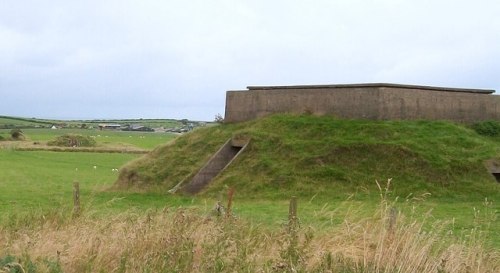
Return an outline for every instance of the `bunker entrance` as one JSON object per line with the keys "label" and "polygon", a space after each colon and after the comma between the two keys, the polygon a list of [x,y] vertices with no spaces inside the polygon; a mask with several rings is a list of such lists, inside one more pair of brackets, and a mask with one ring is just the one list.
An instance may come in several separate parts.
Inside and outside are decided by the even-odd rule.
{"label": "bunker entrance", "polygon": [[500,183],[500,173],[493,173],[491,174],[495,177],[496,181]]}
{"label": "bunker entrance", "polygon": [[486,167],[488,170],[496,180],[496,181],[500,183],[500,160],[498,159],[490,159],[485,162]]}
{"label": "bunker entrance", "polygon": [[[186,184],[183,188],[184,191],[191,194],[195,194],[202,190],[206,186],[220,173],[231,164],[234,159],[238,156],[249,143],[249,138],[234,137],[226,142],[192,178],[190,182]],[[181,182],[169,192],[175,192],[177,189],[184,182]]]}

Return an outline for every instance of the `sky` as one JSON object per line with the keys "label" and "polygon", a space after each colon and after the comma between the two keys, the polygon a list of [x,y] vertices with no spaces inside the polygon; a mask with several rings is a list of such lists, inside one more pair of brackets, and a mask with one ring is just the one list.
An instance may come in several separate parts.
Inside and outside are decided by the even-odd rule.
{"label": "sky", "polygon": [[74,0],[0,0],[0,115],[59,119],[166,118],[212,121],[217,114],[224,114],[226,90],[243,90],[252,85],[283,85],[369,83],[380,82],[454,87],[496,89],[500,93],[500,0],[273,0]]}

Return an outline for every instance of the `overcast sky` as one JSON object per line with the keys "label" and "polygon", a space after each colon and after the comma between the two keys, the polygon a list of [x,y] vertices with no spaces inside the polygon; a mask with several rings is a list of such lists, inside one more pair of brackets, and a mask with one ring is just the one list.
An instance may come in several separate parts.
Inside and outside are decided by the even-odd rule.
{"label": "overcast sky", "polygon": [[212,121],[217,113],[224,114],[225,91],[244,89],[249,85],[278,85],[383,82],[473,88],[500,89],[500,0],[302,0],[162,0],[73,0],[0,0],[0,115],[68,119],[91,118],[185,118]]}

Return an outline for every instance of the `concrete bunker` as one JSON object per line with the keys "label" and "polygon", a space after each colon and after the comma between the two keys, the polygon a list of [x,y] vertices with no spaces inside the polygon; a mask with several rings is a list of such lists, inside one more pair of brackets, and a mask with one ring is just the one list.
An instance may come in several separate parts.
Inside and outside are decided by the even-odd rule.
{"label": "concrete bunker", "polygon": [[250,86],[245,90],[227,91],[226,96],[225,122],[232,123],[255,119],[276,113],[308,113],[316,115],[329,115],[349,119],[390,120],[446,120],[465,123],[472,123],[485,120],[500,120],[500,96],[491,95],[496,90],[441,87],[382,83],[366,83],[360,84],[306,85],[284,86]]}
{"label": "concrete bunker", "polygon": [[225,169],[242,153],[249,143],[249,138],[239,136],[235,136],[227,141],[222,146],[208,161],[190,180],[188,183],[183,186],[184,180],[169,192],[175,192],[180,186],[184,192],[191,194],[195,194],[199,192],[204,188],[220,173]]}

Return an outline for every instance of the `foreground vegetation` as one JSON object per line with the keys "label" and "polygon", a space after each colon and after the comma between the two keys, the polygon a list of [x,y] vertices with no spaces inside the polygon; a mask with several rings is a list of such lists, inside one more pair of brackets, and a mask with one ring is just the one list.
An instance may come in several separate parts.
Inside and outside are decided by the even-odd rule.
{"label": "foreground vegetation", "polygon": [[[376,213],[368,217],[360,217],[356,208],[351,206],[349,210],[321,211],[316,217],[335,215],[343,219],[338,223],[331,223],[319,230],[315,227],[302,225],[298,218],[289,217],[280,228],[272,228],[237,218],[230,214],[217,214],[213,211],[203,213],[195,209],[154,209],[144,212],[130,211],[96,218],[91,210],[78,217],[72,217],[68,211],[57,209],[48,215],[33,215],[28,218],[13,220],[0,229],[0,244],[5,247],[0,253],[0,266],[22,270],[13,272],[498,272],[500,268],[500,251],[483,246],[485,236],[480,225],[456,235],[448,223],[399,213],[385,195],[383,189]],[[426,228],[423,221],[430,221],[432,228]]]}

